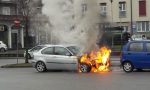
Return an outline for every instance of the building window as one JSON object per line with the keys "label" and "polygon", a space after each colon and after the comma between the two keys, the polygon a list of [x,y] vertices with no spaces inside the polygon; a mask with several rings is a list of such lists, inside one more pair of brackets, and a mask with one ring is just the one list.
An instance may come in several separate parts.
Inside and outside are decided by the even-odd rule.
{"label": "building window", "polygon": [[137,32],[149,32],[150,31],[149,26],[149,22],[147,21],[139,21],[141,22],[137,22]]}
{"label": "building window", "polygon": [[82,16],[84,16],[87,10],[87,4],[83,4],[81,5],[82,7]]}
{"label": "building window", "polygon": [[119,17],[126,17],[126,2],[119,2]]}
{"label": "building window", "polygon": [[5,15],[10,15],[10,7],[3,7],[2,10],[2,14]]}
{"label": "building window", "polygon": [[106,16],[107,12],[107,4],[105,3],[100,3],[100,15],[102,16]]}
{"label": "building window", "polygon": [[139,0],[139,16],[146,16],[146,0]]}

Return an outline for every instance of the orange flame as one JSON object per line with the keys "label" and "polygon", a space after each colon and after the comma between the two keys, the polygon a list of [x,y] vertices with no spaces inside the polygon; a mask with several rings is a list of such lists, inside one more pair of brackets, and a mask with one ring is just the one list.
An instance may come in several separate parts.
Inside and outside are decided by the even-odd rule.
{"label": "orange flame", "polygon": [[110,59],[109,61],[111,50],[106,47],[103,47],[101,48],[97,51],[93,51],[89,54],[86,54],[82,55],[81,59],[80,57],[80,63],[85,63],[90,65],[91,67],[91,72],[104,72],[111,71],[109,69],[110,63]]}

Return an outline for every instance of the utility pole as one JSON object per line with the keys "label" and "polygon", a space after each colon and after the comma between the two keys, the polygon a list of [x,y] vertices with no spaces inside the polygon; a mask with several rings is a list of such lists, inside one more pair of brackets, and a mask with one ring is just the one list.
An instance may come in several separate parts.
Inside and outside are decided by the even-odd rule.
{"label": "utility pole", "polygon": [[[113,27],[113,5],[112,7],[113,0],[110,0],[111,6],[111,20],[112,18],[111,23],[111,27]],[[113,38],[114,38],[112,34],[112,47],[111,45],[112,49],[114,46],[114,39]]]}
{"label": "utility pole", "polygon": [[130,0],[130,5],[131,9],[130,7],[131,11],[130,9],[131,13],[130,11],[131,15],[131,37],[133,34],[133,21],[132,8],[132,0]]}
{"label": "utility pole", "polygon": [[26,36],[25,34],[26,38],[24,39],[26,39],[25,43],[26,41],[25,45],[26,43],[26,48],[25,52],[26,50],[25,63],[29,63],[28,60],[28,45],[29,47],[28,39],[29,41],[28,36],[28,27],[29,29],[28,25],[29,21],[28,22],[29,17],[27,16],[25,16],[25,28]]}

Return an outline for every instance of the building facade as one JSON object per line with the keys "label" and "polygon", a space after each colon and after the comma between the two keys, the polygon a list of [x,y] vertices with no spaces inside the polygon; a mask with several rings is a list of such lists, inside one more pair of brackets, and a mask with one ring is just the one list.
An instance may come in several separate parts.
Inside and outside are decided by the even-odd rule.
{"label": "building facade", "polygon": [[149,39],[150,37],[150,6],[150,0],[98,0],[99,8],[99,12],[101,19],[102,17],[103,22],[108,23],[104,25],[107,27],[112,26],[119,26],[124,28],[124,31],[131,32],[131,34],[145,34]]}
{"label": "building facade", "polygon": [[16,19],[17,18],[21,18],[19,19],[23,18],[21,16],[17,16],[17,5],[15,1],[16,0],[0,0],[0,40],[7,44],[8,48],[14,48],[16,47],[17,39],[17,32],[18,34],[19,43],[20,43],[23,48],[24,46],[24,37],[23,28],[22,28],[19,30],[13,28],[14,24],[14,22]]}
{"label": "building facade", "polygon": [[[25,33],[24,24],[23,26],[22,22],[24,22],[23,20],[23,16],[19,13],[20,11],[17,7],[18,5],[17,0],[0,0],[0,41],[3,41],[8,47],[9,48],[16,48],[16,44],[18,43],[20,48],[24,48],[25,44]],[[40,8],[42,7],[41,2],[42,4],[41,0],[33,0],[31,1],[35,3],[31,4],[36,6],[38,10],[34,10],[34,11],[42,13],[41,12],[42,9]],[[21,28],[20,26],[20,28],[15,28],[14,25],[14,21],[17,19],[19,19],[21,23]]]}

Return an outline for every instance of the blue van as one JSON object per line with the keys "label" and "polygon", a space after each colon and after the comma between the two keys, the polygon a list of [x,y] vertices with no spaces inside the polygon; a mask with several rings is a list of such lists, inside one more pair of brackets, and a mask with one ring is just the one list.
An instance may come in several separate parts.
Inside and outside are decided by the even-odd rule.
{"label": "blue van", "polygon": [[135,69],[141,70],[144,69],[150,69],[150,40],[141,40],[139,41],[130,41],[125,45],[124,46],[121,53],[121,64],[123,68],[124,71],[127,72],[131,72]]}

